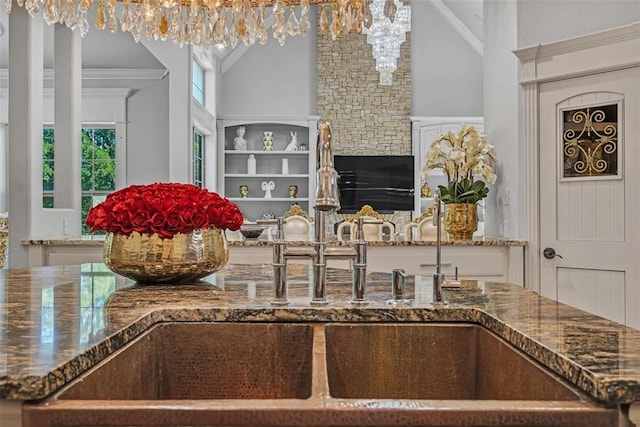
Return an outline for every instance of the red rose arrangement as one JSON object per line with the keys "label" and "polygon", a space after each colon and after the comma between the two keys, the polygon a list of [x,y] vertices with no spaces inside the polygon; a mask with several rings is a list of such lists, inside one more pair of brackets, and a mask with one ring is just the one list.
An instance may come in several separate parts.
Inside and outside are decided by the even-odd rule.
{"label": "red rose arrangement", "polygon": [[156,183],[148,185],[133,185],[109,194],[103,202],[91,208],[85,221],[91,232],[102,230],[116,234],[129,235],[134,231],[143,234],[156,234],[163,238],[170,238],[179,233],[189,233],[197,229],[212,227],[223,229],[238,230],[243,222],[243,215],[236,204],[217,194],[190,184],[172,183]]}

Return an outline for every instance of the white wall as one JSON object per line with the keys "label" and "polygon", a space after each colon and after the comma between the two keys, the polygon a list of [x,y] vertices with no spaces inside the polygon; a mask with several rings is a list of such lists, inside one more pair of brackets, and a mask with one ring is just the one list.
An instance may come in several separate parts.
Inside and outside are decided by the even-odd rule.
{"label": "white wall", "polygon": [[7,137],[8,131],[6,123],[0,123],[0,213],[4,213],[7,212],[7,190],[8,172],[6,167],[5,167],[7,159]]}
{"label": "white wall", "polygon": [[518,60],[512,52],[517,46],[516,3],[499,0],[485,0],[483,5],[484,33],[484,112],[485,122],[484,129],[490,144],[494,145],[500,162],[497,169],[497,182],[492,187],[486,200],[485,235],[515,238],[522,238],[523,232],[521,227],[524,199],[522,194],[520,172],[523,168],[523,162],[519,154],[518,131]]}
{"label": "white wall", "polygon": [[442,17],[428,1],[414,1],[410,4],[412,8],[411,53],[412,81],[413,87],[412,116],[436,116],[440,117],[471,116],[483,116],[483,59]]}
{"label": "white wall", "polygon": [[169,80],[166,76],[163,80],[157,81],[152,85],[137,90],[128,98],[127,115],[128,119],[127,132],[127,184],[149,184],[155,182],[169,180],[169,165],[170,161],[169,150]]}
{"label": "white wall", "polygon": [[640,0],[518,0],[517,4],[518,40],[518,47],[525,47],[547,42],[556,41],[640,21]]}
{"label": "white wall", "polygon": [[[288,38],[284,46],[280,46],[273,38],[270,30],[269,40],[266,45],[255,44],[236,62],[222,74],[217,116],[234,115],[304,116],[316,114],[316,67],[317,37],[315,21],[315,6],[310,11],[311,30],[308,36]],[[226,64],[222,62],[221,66],[225,68]]]}

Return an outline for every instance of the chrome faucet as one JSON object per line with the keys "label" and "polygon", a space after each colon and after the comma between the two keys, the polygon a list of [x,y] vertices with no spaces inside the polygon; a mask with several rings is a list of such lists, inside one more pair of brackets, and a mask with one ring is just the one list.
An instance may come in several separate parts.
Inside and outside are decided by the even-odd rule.
{"label": "chrome faucet", "polygon": [[326,214],[340,209],[338,182],[338,175],[333,164],[332,141],[331,128],[329,122],[322,122],[319,127],[318,141],[316,149],[316,165],[317,169],[316,190],[316,202],[314,216],[315,227],[313,247],[288,247],[283,230],[284,220],[278,217],[276,235],[273,246],[273,261],[275,286],[272,304],[277,305],[284,305],[288,303],[286,295],[286,276],[287,260],[297,258],[311,258],[313,266],[313,291],[310,305],[326,305],[326,268],[328,259],[349,259],[354,261],[353,280],[353,304],[366,304],[366,243],[362,229],[364,221],[359,218],[358,229],[353,246],[327,246],[325,224]]}
{"label": "chrome faucet", "polygon": [[434,194],[433,201],[434,206],[433,223],[436,227],[436,270],[433,274],[433,304],[440,305],[445,305],[446,301],[444,300],[442,288],[445,280],[445,276],[441,271],[441,246],[442,242],[441,229],[441,194],[439,189],[437,189]]}
{"label": "chrome faucet", "polygon": [[338,179],[338,175],[333,164],[332,141],[332,132],[329,122],[322,122],[319,127],[318,140],[316,148],[316,165],[317,169],[316,176],[316,200],[315,211],[332,212],[340,209],[339,192],[337,183]]}

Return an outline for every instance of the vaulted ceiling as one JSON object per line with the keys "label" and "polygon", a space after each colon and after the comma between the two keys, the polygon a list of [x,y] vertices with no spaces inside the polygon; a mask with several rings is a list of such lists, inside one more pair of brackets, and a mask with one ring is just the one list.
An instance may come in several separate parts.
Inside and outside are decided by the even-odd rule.
{"label": "vaulted ceiling", "polygon": [[[82,44],[82,56],[83,68],[99,69],[112,68],[153,69],[164,67],[142,44],[135,43],[130,34],[120,32],[112,34],[107,31],[101,31],[91,27]],[[467,42],[480,54],[482,54],[483,25],[482,20],[482,0],[411,0],[415,1],[430,1],[435,9],[460,35]],[[8,32],[8,16],[2,7],[0,14],[0,69],[6,69],[8,65],[8,50],[7,46]],[[214,53],[228,62],[234,62],[250,48],[240,44],[236,48],[216,49]],[[45,55],[44,60],[45,68],[52,68],[53,60],[53,28],[45,25]]]}

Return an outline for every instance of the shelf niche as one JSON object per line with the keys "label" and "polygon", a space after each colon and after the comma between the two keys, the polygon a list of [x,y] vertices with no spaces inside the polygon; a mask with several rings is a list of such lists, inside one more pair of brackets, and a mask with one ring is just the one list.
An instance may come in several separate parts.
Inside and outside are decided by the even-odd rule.
{"label": "shelf niche", "polygon": [[[291,117],[264,117],[228,116],[220,119],[217,123],[219,153],[218,158],[218,174],[219,190],[221,194],[238,204],[248,222],[261,219],[266,215],[281,216],[295,203],[313,216],[315,181],[315,150],[317,135],[318,116]],[[241,125],[245,128],[244,138],[247,143],[247,150],[234,150],[234,140]],[[272,140],[272,150],[263,149],[264,132],[271,132]],[[256,160],[256,174],[249,174],[247,161],[251,154]],[[263,182],[271,182],[275,184],[269,199],[265,197],[266,191],[262,189]],[[297,149],[293,151],[285,150],[292,140],[292,131],[297,137]],[[298,187],[295,199],[289,196],[289,188],[292,184]],[[240,188],[244,184],[249,189],[248,198],[241,197]],[[288,174],[282,163],[286,159]]]}

